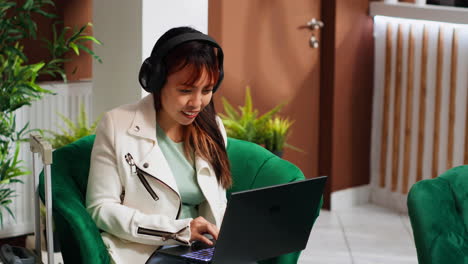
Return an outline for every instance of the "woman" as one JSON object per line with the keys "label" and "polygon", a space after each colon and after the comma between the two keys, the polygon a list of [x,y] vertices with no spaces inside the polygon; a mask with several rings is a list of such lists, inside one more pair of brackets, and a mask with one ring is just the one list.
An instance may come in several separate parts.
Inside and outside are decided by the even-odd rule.
{"label": "woman", "polygon": [[103,231],[102,238],[114,263],[144,263],[159,246],[171,244],[187,245],[196,240],[210,245],[213,243],[203,235],[208,233],[216,240],[227,203],[225,191],[232,183],[226,149],[226,133],[221,121],[216,115],[212,98],[223,77],[223,53],[218,44],[208,36],[188,27],[170,29],[156,42],[150,57],[146,59],[140,70],[140,83],[150,94],[135,104],[121,106],[105,114],[98,127],[92,153],[86,200],[88,211],[99,228]]}

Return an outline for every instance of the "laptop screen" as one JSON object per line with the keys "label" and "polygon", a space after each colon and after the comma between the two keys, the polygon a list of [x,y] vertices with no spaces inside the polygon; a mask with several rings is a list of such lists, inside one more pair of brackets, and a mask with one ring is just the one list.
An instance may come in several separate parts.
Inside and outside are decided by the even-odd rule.
{"label": "laptop screen", "polygon": [[324,187],[327,177],[321,177],[235,193],[231,195],[222,224],[213,259],[214,263],[229,263],[234,260],[247,262],[261,260],[292,252],[303,250],[307,244],[312,226],[318,213]]}

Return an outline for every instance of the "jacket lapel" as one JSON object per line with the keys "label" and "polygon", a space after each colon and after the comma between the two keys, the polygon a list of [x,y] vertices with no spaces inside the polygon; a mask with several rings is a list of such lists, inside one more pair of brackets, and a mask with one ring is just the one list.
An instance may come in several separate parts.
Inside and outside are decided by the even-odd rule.
{"label": "jacket lapel", "polygon": [[129,134],[134,136],[151,140],[156,143],[156,113],[154,108],[154,104],[152,95],[150,94],[138,102],[137,107],[135,111],[135,115],[132,123],[128,130],[127,130]]}
{"label": "jacket lapel", "polygon": [[[217,214],[216,216],[219,201],[218,192],[218,182],[213,169],[210,163],[198,156],[197,155],[195,163],[197,173],[197,177],[199,185],[209,205],[214,217],[216,222],[219,222],[219,218]],[[214,223],[218,226],[222,223]]]}
{"label": "jacket lapel", "polygon": [[[144,98],[138,103],[133,122],[129,129],[127,130],[130,135],[146,139],[142,143],[135,147],[137,148],[138,156],[135,161],[137,166],[146,173],[157,179],[170,187],[180,196],[175,179],[169,166],[167,161],[158,145],[156,134],[156,113],[154,107],[154,102],[151,94]],[[153,144],[148,153],[147,149],[149,144]]]}

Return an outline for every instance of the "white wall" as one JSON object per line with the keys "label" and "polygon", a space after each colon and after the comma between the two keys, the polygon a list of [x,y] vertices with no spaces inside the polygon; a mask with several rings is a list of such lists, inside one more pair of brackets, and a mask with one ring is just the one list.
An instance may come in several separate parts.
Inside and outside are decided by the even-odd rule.
{"label": "white wall", "polygon": [[137,100],[139,97],[137,77],[138,69],[141,59],[141,25],[142,5],[141,1],[115,0],[99,0],[93,2],[93,14],[94,36],[103,42],[103,46],[94,45],[94,51],[103,59],[103,63],[101,64],[93,60],[93,115],[95,119],[101,113],[119,105]]}
{"label": "white wall", "polygon": [[166,1],[144,0],[100,0],[94,2],[93,11],[94,35],[103,42],[102,46],[95,45],[94,50],[103,60],[103,64],[93,61],[93,116],[97,117],[102,113],[120,105],[133,102],[145,95],[138,82],[137,77],[142,62],[150,53],[155,42],[164,32],[173,27],[180,26],[191,26],[205,33],[208,31],[208,0],[176,0]]}
{"label": "white wall", "polygon": [[143,0],[142,25],[142,45],[143,57],[145,58],[149,56],[154,45],[157,40],[161,35],[172,27],[183,26],[190,26],[206,34],[208,30],[208,0],[179,0],[165,1]]}

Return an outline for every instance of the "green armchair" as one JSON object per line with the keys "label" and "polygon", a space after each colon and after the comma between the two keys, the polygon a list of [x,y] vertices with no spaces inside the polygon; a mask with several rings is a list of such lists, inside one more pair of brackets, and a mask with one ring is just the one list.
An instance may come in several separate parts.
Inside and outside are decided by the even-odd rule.
{"label": "green armchair", "polygon": [[[65,264],[76,263],[101,264],[111,262],[101,238],[99,230],[86,210],[85,205],[85,199],[91,152],[95,136],[91,135],[81,139],[73,143],[53,151],[52,178],[52,186],[53,212],[55,227],[60,243]],[[289,162],[281,159],[262,147],[252,143],[228,137],[228,156],[230,161],[233,180],[234,184],[228,193],[305,179],[304,175],[296,166]],[[295,252],[259,262],[263,264],[296,264],[301,252]],[[41,199],[44,199],[44,186],[43,177],[41,173],[40,190]]]}
{"label": "green armchair", "polygon": [[407,206],[415,241],[419,263],[430,264],[440,264],[451,263],[468,264],[468,165],[452,168],[436,178],[420,181],[413,185],[408,195]]}

